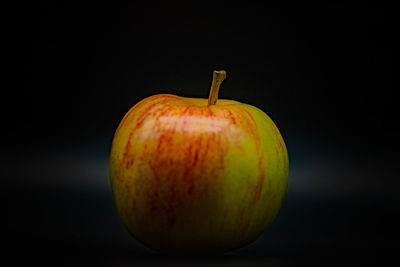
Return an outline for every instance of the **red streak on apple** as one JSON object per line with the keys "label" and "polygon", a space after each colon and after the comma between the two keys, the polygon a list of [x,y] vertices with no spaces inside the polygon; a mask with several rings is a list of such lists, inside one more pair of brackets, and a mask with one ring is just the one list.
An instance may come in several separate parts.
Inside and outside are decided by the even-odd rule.
{"label": "red streak on apple", "polygon": [[248,125],[247,123],[249,129],[251,129],[249,132],[253,137],[256,143],[257,152],[259,161],[258,164],[259,173],[257,181],[257,184],[255,192],[253,201],[257,201],[259,198],[263,187],[265,172],[264,173],[266,161],[265,163],[265,159],[266,160],[262,155],[261,146],[261,139],[256,122],[252,114],[246,110],[247,115],[250,120],[247,120]]}

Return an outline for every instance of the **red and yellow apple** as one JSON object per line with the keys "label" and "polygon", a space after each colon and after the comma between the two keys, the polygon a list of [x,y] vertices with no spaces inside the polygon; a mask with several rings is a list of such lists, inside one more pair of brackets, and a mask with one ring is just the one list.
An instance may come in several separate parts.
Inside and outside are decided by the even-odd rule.
{"label": "red and yellow apple", "polygon": [[110,179],[116,206],[126,228],[138,241],[155,250],[169,252],[204,253],[223,252],[243,246],[256,239],[272,222],[280,209],[286,191],[288,179],[288,156],[285,144],[279,131],[273,121],[261,110],[253,106],[230,100],[217,99],[219,87],[225,76],[225,71],[215,71],[209,99],[188,98],[165,94],[154,95],[142,100],[130,109],[118,126],[112,144],[110,159]]}

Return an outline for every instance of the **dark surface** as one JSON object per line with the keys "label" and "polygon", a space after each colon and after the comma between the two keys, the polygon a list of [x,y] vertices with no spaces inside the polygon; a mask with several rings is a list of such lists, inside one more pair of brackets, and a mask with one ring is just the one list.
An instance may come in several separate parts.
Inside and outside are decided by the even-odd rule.
{"label": "dark surface", "polygon": [[[191,258],[153,253],[140,245],[125,231],[116,212],[108,182],[107,169],[108,148],[106,139],[92,146],[80,145],[86,149],[60,148],[56,150],[38,151],[23,155],[19,154],[18,159],[23,168],[15,168],[12,156],[5,173],[14,181],[6,186],[2,185],[1,202],[5,204],[6,224],[4,229],[7,239],[7,247],[18,254],[14,256],[16,261],[32,260],[44,263],[100,263],[111,266],[154,265],[163,263],[192,265],[197,263],[253,266],[283,266],[304,263],[338,264],[355,263],[387,262],[393,255],[398,246],[399,234],[398,227],[399,223],[398,210],[399,197],[398,190],[399,185],[394,166],[388,168],[380,162],[371,162],[365,158],[360,158],[356,161],[340,157],[323,158],[318,151],[309,151],[307,158],[295,159],[303,154],[296,147],[291,150],[292,161],[290,183],[287,197],[280,213],[273,225],[255,242],[244,248],[225,255]],[[382,184],[383,178],[388,184]]]}
{"label": "dark surface", "polygon": [[[2,166],[1,189],[3,253],[13,262],[62,264],[147,265],[194,265],[198,263],[225,265],[281,266],[314,263],[339,265],[386,262],[395,256],[399,238],[399,213],[398,144],[399,128],[393,82],[393,63],[396,9],[391,6],[354,5],[325,2],[315,5],[289,5],[273,7],[257,3],[227,3],[223,1],[179,4],[172,3],[115,1],[106,4],[43,1],[24,3],[6,9],[7,17],[4,52],[10,59],[3,64],[7,67],[2,94]],[[124,229],[115,210],[108,181],[108,156],[113,134],[120,120],[130,107],[145,97],[159,93],[170,93],[184,96],[207,97],[212,69],[227,69],[227,78],[221,88],[220,97],[251,104],[263,110],[275,121],[285,140],[290,156],[290,183],[287,198],[277,220],[265,234],[249,246],[226,255],[192,258],[156,254],[136,243]]]}

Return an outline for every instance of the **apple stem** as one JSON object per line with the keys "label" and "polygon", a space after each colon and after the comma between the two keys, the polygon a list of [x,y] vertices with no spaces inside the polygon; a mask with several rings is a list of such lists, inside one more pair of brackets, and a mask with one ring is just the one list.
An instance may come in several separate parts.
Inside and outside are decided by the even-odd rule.
{"label": "apple stem", "polygon": [[224,80],[226,77],[226,71],[224,70],[219,70],[221,71],[214,70],[213,73],[213,78],[212,82],[209,96],[208,101],[208,106],[217,104],[216,103],[218,98],[219,89],[221,84]]}

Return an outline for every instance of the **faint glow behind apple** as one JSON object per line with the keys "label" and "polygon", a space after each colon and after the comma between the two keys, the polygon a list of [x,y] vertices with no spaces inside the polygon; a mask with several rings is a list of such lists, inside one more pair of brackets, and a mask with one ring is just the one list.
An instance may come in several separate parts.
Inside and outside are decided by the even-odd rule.
{"label": "faint glow behind apple", "polygon": [[[109,139],[96,142],[87,141],[85,145],[73,148],[60,147],[44,150],[37,150],[9,155],[3,159],[3,170],[6,175],[14,178],[9,180],[7,184],[46,190],[50,189],[69,190],[85,190],[108,194],[110,190],[108,165],[110,144]],[[381,183],[380,166],[366,164],[361,160],[357,163],[340,158],[331,157],[325,158],[313,156],[321,153],[310,151],[305,155],[300,148],[296,150],[290,143],[288,147],[292,155],[289,184],[289,194],[295,194],[331,197],[355,197],[359,196],[378,197],[384,196],[389,198],[398,195],[398,187]],[[221,131],[227,126],[227,122],[222,120],[212,121],[213,129],[216,133]],[[211,124],[211,118],[197,118],[195,125],[202,128],[204,124]],[[397,174],[394,170],[386,172],[394,177],[385,177],[397,185]],[[171,117],[159,118],[171,123]],[[16,166],[14,162],[21,162],[21,167]],[[196,132],[196,126],[191,129]]]}

